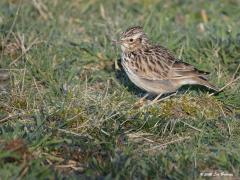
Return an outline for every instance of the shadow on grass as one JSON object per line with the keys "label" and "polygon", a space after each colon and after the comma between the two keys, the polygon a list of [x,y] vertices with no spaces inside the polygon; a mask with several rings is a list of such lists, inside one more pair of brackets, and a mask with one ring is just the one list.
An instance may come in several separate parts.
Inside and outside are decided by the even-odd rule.
{"label": "shadow on grass", "polygon": [[197,85],[197,84],[195,85],[185,85],[179,88],[178,92],[183,93],[188,92],[186,91],[196,92],[200,92],[198,91],[205,92],[214,93],[218,94],[217,93],[215,90],[207,88],[207,87],[201,85]]}
{"label": "shadow on grass", "polygon": [[[127,87],[129,91],[133,93],[135,95],[140,96],[140,97],[145,95],[146,93],[145,91],[139,88],[132,83],[123,69],[122,64],[121,66],[121,61],[120,57],[117,61],[118,67],[120,67],[120,70],[115,70],[115,75],[117,80],[126,87]],[[114,66],[113,68],[115,68]]]}

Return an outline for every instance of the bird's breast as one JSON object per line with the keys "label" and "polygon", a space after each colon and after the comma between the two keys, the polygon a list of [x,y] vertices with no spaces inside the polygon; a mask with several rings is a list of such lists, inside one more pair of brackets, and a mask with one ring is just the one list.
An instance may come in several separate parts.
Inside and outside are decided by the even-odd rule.
{"label": "bird's breast", "polygon": [[144,78],[138,73],[136,73],[136,69],[134,69],[134,62],[132,66],[131,64],[133,63],[131,62],[137,60],[135,59],[130,58],[130,56],[125,54],[122,54],[121,59],[121,63],[124,70],[129,78],[135,85],[144,90],[150,93],[154,94],[158,94],[170,92],[174,92],[175,91],[175,87],[173,87],[169,80],[154,80],[154,77],[151,78],[153,79]]}

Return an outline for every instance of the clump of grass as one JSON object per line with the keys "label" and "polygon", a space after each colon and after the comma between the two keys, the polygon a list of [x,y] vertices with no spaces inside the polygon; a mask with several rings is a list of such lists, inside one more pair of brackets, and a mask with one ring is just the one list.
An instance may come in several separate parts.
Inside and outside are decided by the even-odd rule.
{"label": "clump of grass", "polygon": [[177,98],[173,98],[162,103],[160,105],[161,108],[160,115],[166,118],[173,118],[171,117],[178,118],[190,118],[188,117],[194,118],[198,118],[200,117],[206,119],[215,119],[226,115],[229,111],[224,103],[218,100],[214,97],[207,95],[194,96],[184,95],[182,96]]}

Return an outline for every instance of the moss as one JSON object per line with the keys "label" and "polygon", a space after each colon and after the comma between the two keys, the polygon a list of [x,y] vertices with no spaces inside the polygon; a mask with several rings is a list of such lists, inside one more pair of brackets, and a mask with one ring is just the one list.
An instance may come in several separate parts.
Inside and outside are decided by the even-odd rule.
{"label": "moss", "polygon": [[209,119],[217,118],[226,114],[227,110],[225,106],[222,102],[218,100],[213,97],[207,95],[203,96],[193,97],[189,95],[185,95],[181,97],[176,97],[161,103],[160,105],[161,111],[159,112],[161,117],[162,116],[166,118],[184,118],[188,117],[195,118],[200,116],[204,118]]}

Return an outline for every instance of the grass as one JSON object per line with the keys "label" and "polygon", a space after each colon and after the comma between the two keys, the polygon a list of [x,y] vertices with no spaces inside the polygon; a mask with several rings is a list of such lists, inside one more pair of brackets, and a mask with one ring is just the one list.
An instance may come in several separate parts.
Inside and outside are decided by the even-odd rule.
{"label": "grass", "polygon": [[[211,72],[209,80],[221,88],[234,77],[239,77],[240,43],[240,13],[239,9],[240,1],[236,0],[226,1],[222,0],[209,2],[199,1],[151,1],[147,0],[135,1],[58,0],[49,1],[45,0],[32,1],[26,0],[0,0],[0,35],[1,41],[0,82],[1,89],[0,94],[0,179],[61,179],[65,178],[78,179],[200,179],[203,172],[229,173],[236,177],[240,177],[240,107],[240,88],[239,80],[227,87],[225,91],[211,97],[207,90],[197,87],[185,87],[175,96],[149,107],[135,106],[135,103],[143,93],[132,84],[118,66],[120,54],[120,49],[111,45],[111,39],[117,39],[120,32],[133,25],[142,25],[153,41],[169,48],[179,57],[203,70]],[[1,77],[7,74],[3,69],[8,71],[10,79],[5,80]]]}

